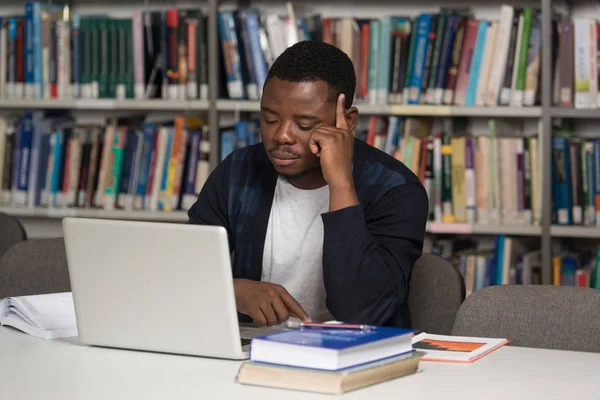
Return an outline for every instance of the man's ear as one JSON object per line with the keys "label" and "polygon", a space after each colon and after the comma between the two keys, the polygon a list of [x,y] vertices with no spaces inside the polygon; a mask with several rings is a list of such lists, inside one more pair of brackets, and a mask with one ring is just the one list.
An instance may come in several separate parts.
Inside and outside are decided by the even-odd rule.
{"label": "man's ear", "polygon": [[346,112],[346,117],[351,130],[354,134],[358,118],[358,110],[356,107],[352,106]]}

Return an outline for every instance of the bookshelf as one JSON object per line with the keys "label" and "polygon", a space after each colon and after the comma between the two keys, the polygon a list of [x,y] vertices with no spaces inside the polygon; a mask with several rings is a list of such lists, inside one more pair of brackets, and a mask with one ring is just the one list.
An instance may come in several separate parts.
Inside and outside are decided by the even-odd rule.
{"label": "bookshelf", "polygon": [[[427,232],[432,235],[458,234],[488,236],[500,235],[539,238],[544,268],[543,283],[550,283],[554,238],[600,238],[600,227],[553,225],[552,196],[552,125],[558,119],[593,124],[600,118],[600,109],[581,109],[558,107],[553,100],[553,78],[551,69],[546,67],[554,64],[556,56],[551,36],[553,9],[576,16],[570,9],[578,7],[577,3],[548,0],[503,2],[470,0],[465,2],[451,2],[447,7],[464,6],[475,9],[476,18],[497,19],[500,6],[506,4],[538,7],[541,11],[541,63],[539,87],[539,101],[533,106],[520,107],[510,106],[496,106],[420,105],[355,103],[363,117],[380,116],[462,118],[475,120],[506,119],[535,123],[541,121],[541,129],[538,134],[541,163],[541,195],[543,199],[540,226],[511,224],[450,224],[428,223]],[[261,111],[259,101],[229,99],[221,84],[222,75],[218,14],[219,10],[236,8],[236,4],[214,0],[164,1],[160,2],[139,0],[111,1],[105,4],[96,0],[76,0],[72,2],[72,13],[79,12],[83,14],[106,13],[108,8],[117,15],[126,15],[140,5],[158,10],[173,6],[183,8],[196,7],[202,10],[206,18],[207,30],[206,34],[208,81],[208,96],[204,99],[178,100],[152,99],[137,100],[93,99],[14,100],[0,99],[0,112],[22,112],[30,110],[62,110],[89,115],[101,115],[105,112],[118,113],[160,113],[174,115],[201,115],[206,117],[209,132],[218,132],[233,115],[251,116]],[[28,221],[32,227],[36,222],[57,224],[63,216],[130,219],[169,222],[186,222],[186,215],[184,211],[164,212],[87,209],[51,209],[36,207],[0,207],[0,212],[5,212]],[[376,18],[386,13],[415,16],[420,12],[438,12],[440,2],[426,1],[418,5],[392,4],[384,0],[371,4],[353,3],[357,8],[353,11],[348,7],[340,7],[332,0],[332,4],[302,3],[294,4],[304,14],[310,14],[311,8],[328,16]],[[209,161],[211,168],[215,168],[221,158],[219,136],[211,133]],[[278,14],[286,14],[285,2],[259,2],[249,2],[260,10],[272,9]],[[21,14],[25,2],[17,2],[8,6],[0,6],[0,15],[4,13]],[[594,11],[596,18],[600,20],[600,13]],[[579,13],[589,13],[589,7]]]}

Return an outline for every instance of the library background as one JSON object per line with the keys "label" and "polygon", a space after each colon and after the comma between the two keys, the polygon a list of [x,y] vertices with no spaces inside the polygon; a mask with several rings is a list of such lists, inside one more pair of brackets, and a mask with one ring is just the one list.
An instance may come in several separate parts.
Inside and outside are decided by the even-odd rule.
{"label": "library background", "polygon": [[596,1],[445,1],[393,2],[388,0],[287,3],[283,1],[241,2],[155,0],[75,0],[67,4],[54,1],[18,2],[0,6],[0,211],[20,218],[30,238],[62,236],[61,217],[72,216],[186,223],[186,213],[213,168],[233,150],[260,141],[259,98],[269,65],[284,49],[300,40],[321,40],[338,46],[353,59],[357,77],[355,104],[361,113],[355,136],[404,162],[421,179],[429,194],[430,212],[425,250],[451,259],[464,275],[468,294],[484,286],[509,283],[590,286],[599,288],[600,238],[600,8]]}

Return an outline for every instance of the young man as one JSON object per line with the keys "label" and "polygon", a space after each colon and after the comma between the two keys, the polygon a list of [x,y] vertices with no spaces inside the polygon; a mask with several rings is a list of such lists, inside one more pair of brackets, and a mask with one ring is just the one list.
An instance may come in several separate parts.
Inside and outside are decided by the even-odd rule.
{"label": "young man", "polygon": [[261,133],[263,143],[235,151],[219,164],[204,186],[195,205],[188,211],[190,223],[224,226],[228,232],[230,248],[234,253],[233,267],[234,287],[238,312],[260,325],[280,324],[292,316],[307,321],[323,322],[331,319],[356,323],[410,327],[410,315],[406,304],[409,280],[414,263],[421,254],[428,211],[428,197],[418,178],[401,162],[355,138],[353,133],[359,113],[352,103],[356,82],[352,61],[336,47],[320,42],[305,41],[288,48],[272,65],[264,85],[261,103]]}

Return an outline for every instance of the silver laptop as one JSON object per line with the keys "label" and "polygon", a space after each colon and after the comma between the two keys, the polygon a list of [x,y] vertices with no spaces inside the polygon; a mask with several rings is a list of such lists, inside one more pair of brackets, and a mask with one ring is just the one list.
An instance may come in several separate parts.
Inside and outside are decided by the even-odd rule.
{"label": "silver laptop", "polygon": [[79,337],[82,342],[91,345],[230,359],[248,359],[249,338],[272,330],[242,327],[238,323],[233,286],[230,255],[226,230],[222,227],[164,223],[73,218],[64,218],[63,227],[71,286],[74,300]]}

